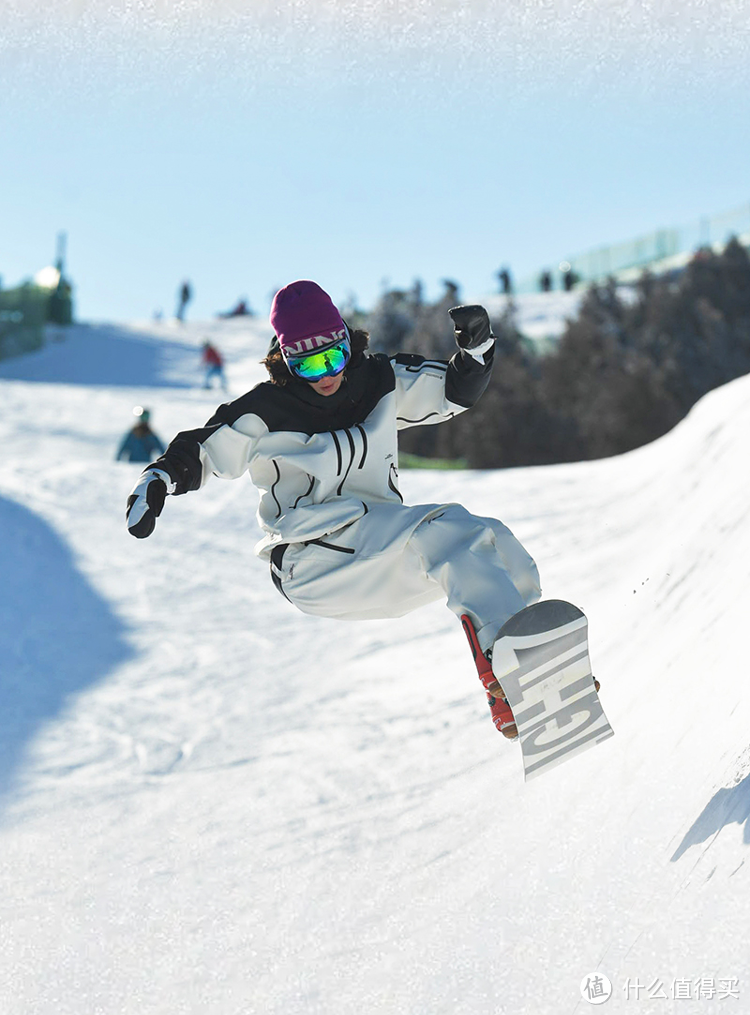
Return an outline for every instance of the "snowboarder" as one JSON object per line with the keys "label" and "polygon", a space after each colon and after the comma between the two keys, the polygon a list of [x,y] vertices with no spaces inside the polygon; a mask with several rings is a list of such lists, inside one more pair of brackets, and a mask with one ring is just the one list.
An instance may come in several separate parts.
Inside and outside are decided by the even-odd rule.
{"label": "snowboarder", "polygon": [[145,470],[127,502],[127,525],[137,539],[151,535],[167,497],[199,489],[212,474],[230,480],[248,472],[260,493],[258,518],[264,534],[255,551],[270,564],[271,577],[278,590],[303,613],[348,620],[401,616],[441,598],[464,624],[497,728],[507,736],[516,736],[512,712],[500,694],[487,657],[504,622],[541,596],[536,563],[506,526],[496,519],[474,516],[457,503],[406,506],[398,486],[397,429],[445,421],[473,406],[489,384],[495,341],[487,312],[482,306],[456,306],[450,310],[458,350],[448,362],[407,354],[368,354],[368,333],[349,329],[328,295],[313,281],[303,280],[286,285],[274,298],[270,320],[275,333],[265,364],[271,378],[237,399],[221,406],[203,428],[178,433],[162,456]]}
{"label": "snowboarder", "polygon": [[150,410],[137,406],[132,410],[138,421],[126,434],[121,443],[116,456],[116,460],[126,460],[139,463],[146,463],[151,461],[156,453],[164,454],[165,449],[164,444],[150,427]]}

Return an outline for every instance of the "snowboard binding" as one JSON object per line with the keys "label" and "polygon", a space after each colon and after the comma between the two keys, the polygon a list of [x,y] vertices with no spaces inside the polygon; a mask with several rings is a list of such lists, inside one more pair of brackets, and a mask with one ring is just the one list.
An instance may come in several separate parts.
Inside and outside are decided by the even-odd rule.
{"label": "snowboard binding", "polygon": [[472,619],[467,615],[461,615],[461,622],[469,643],[480,680],[486,692],[492,719],[495,726],[507,739],[514,740],[518,738],[518,732],[511,708],[508,703],[501,686],[495,677],[492,668],[491,657],[483,653],[479,645]]}

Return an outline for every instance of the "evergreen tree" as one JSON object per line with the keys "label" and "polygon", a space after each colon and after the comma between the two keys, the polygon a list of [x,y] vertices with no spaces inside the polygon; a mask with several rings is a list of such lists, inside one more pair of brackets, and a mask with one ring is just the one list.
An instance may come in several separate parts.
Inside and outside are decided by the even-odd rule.
{"label": "evergreen tree", "polygon": [[[414,428],[403,433],[403,449],[426,457],[466,459],[472,467],[487,468],[539,464],[604,457],[625,452],[649,442],[669,431],[707,391],[750,371],[750,256],[741,244],[733,239],[720,254],[702,248],[679,275],[658,277],[645,273],[632,289],[618,288],[613,280],[590,288],[554,350],[540,359],[517,331],[512,301],[502,318],[492,322],[497,340],[493,376],[486,394],[470,412],[460,415],[449,425]],[[431,306],[401,293],[386,293],[369,324],[375,335],[384,326],[378,346],[392,353],[403,350],[445,360],[456,350],[447,309],[457,303],[458,289],[452,282],[443,299]]]}

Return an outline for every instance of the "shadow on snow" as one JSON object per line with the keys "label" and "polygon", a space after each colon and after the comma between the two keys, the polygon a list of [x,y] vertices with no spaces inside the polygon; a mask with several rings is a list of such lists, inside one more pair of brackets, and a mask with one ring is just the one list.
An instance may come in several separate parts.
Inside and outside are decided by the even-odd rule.
{"label": "shadow on snow", "polygon": [[0,361],[0,379],[50,383],[138,387],[194,387],[198,381],[200,351],[194,346],[186,343],[139,333],[111,325],[94,326],[74,325],[68,330],[61,330],[62,340],[55,340],[51,330],[45,345],[38,351]]}
{"label": "shadow on snow", "polygon": [[0,557],[3,561],[3,580],[0,589],[0,798],[11,789],[26,748],[42,723],[56,717],[70,696],[100,681],[113,668],[133,654],[124,637],[126,629],[76,567],[69,550],[49,525],[20,504],[0,498]]}
{"label": "shadow on snow", "polygon": [[733,787],[719,789],[711,799],[686,834],[681,844],[671,858],[672,862],[677,861],[692,846],[706,841],[724,827],[732,823],[744,825],[743,840],[745,844],[750,844],[750,774]]}

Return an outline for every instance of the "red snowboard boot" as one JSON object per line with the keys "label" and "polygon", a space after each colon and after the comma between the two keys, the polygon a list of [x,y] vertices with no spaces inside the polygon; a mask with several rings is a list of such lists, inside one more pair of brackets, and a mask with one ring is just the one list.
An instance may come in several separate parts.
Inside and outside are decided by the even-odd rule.
{"label": "red snowboard boot", "polygon": [[513,740],[517,739],[518,733],[512,711],[504,696],[502,688],[496,679],[492,670],[491,662],[481,650],[472,621],[467,615],[462,615],[461,621],[469,642],[480,679],[486,691],[492,718],[497,729],[507,738]]}

